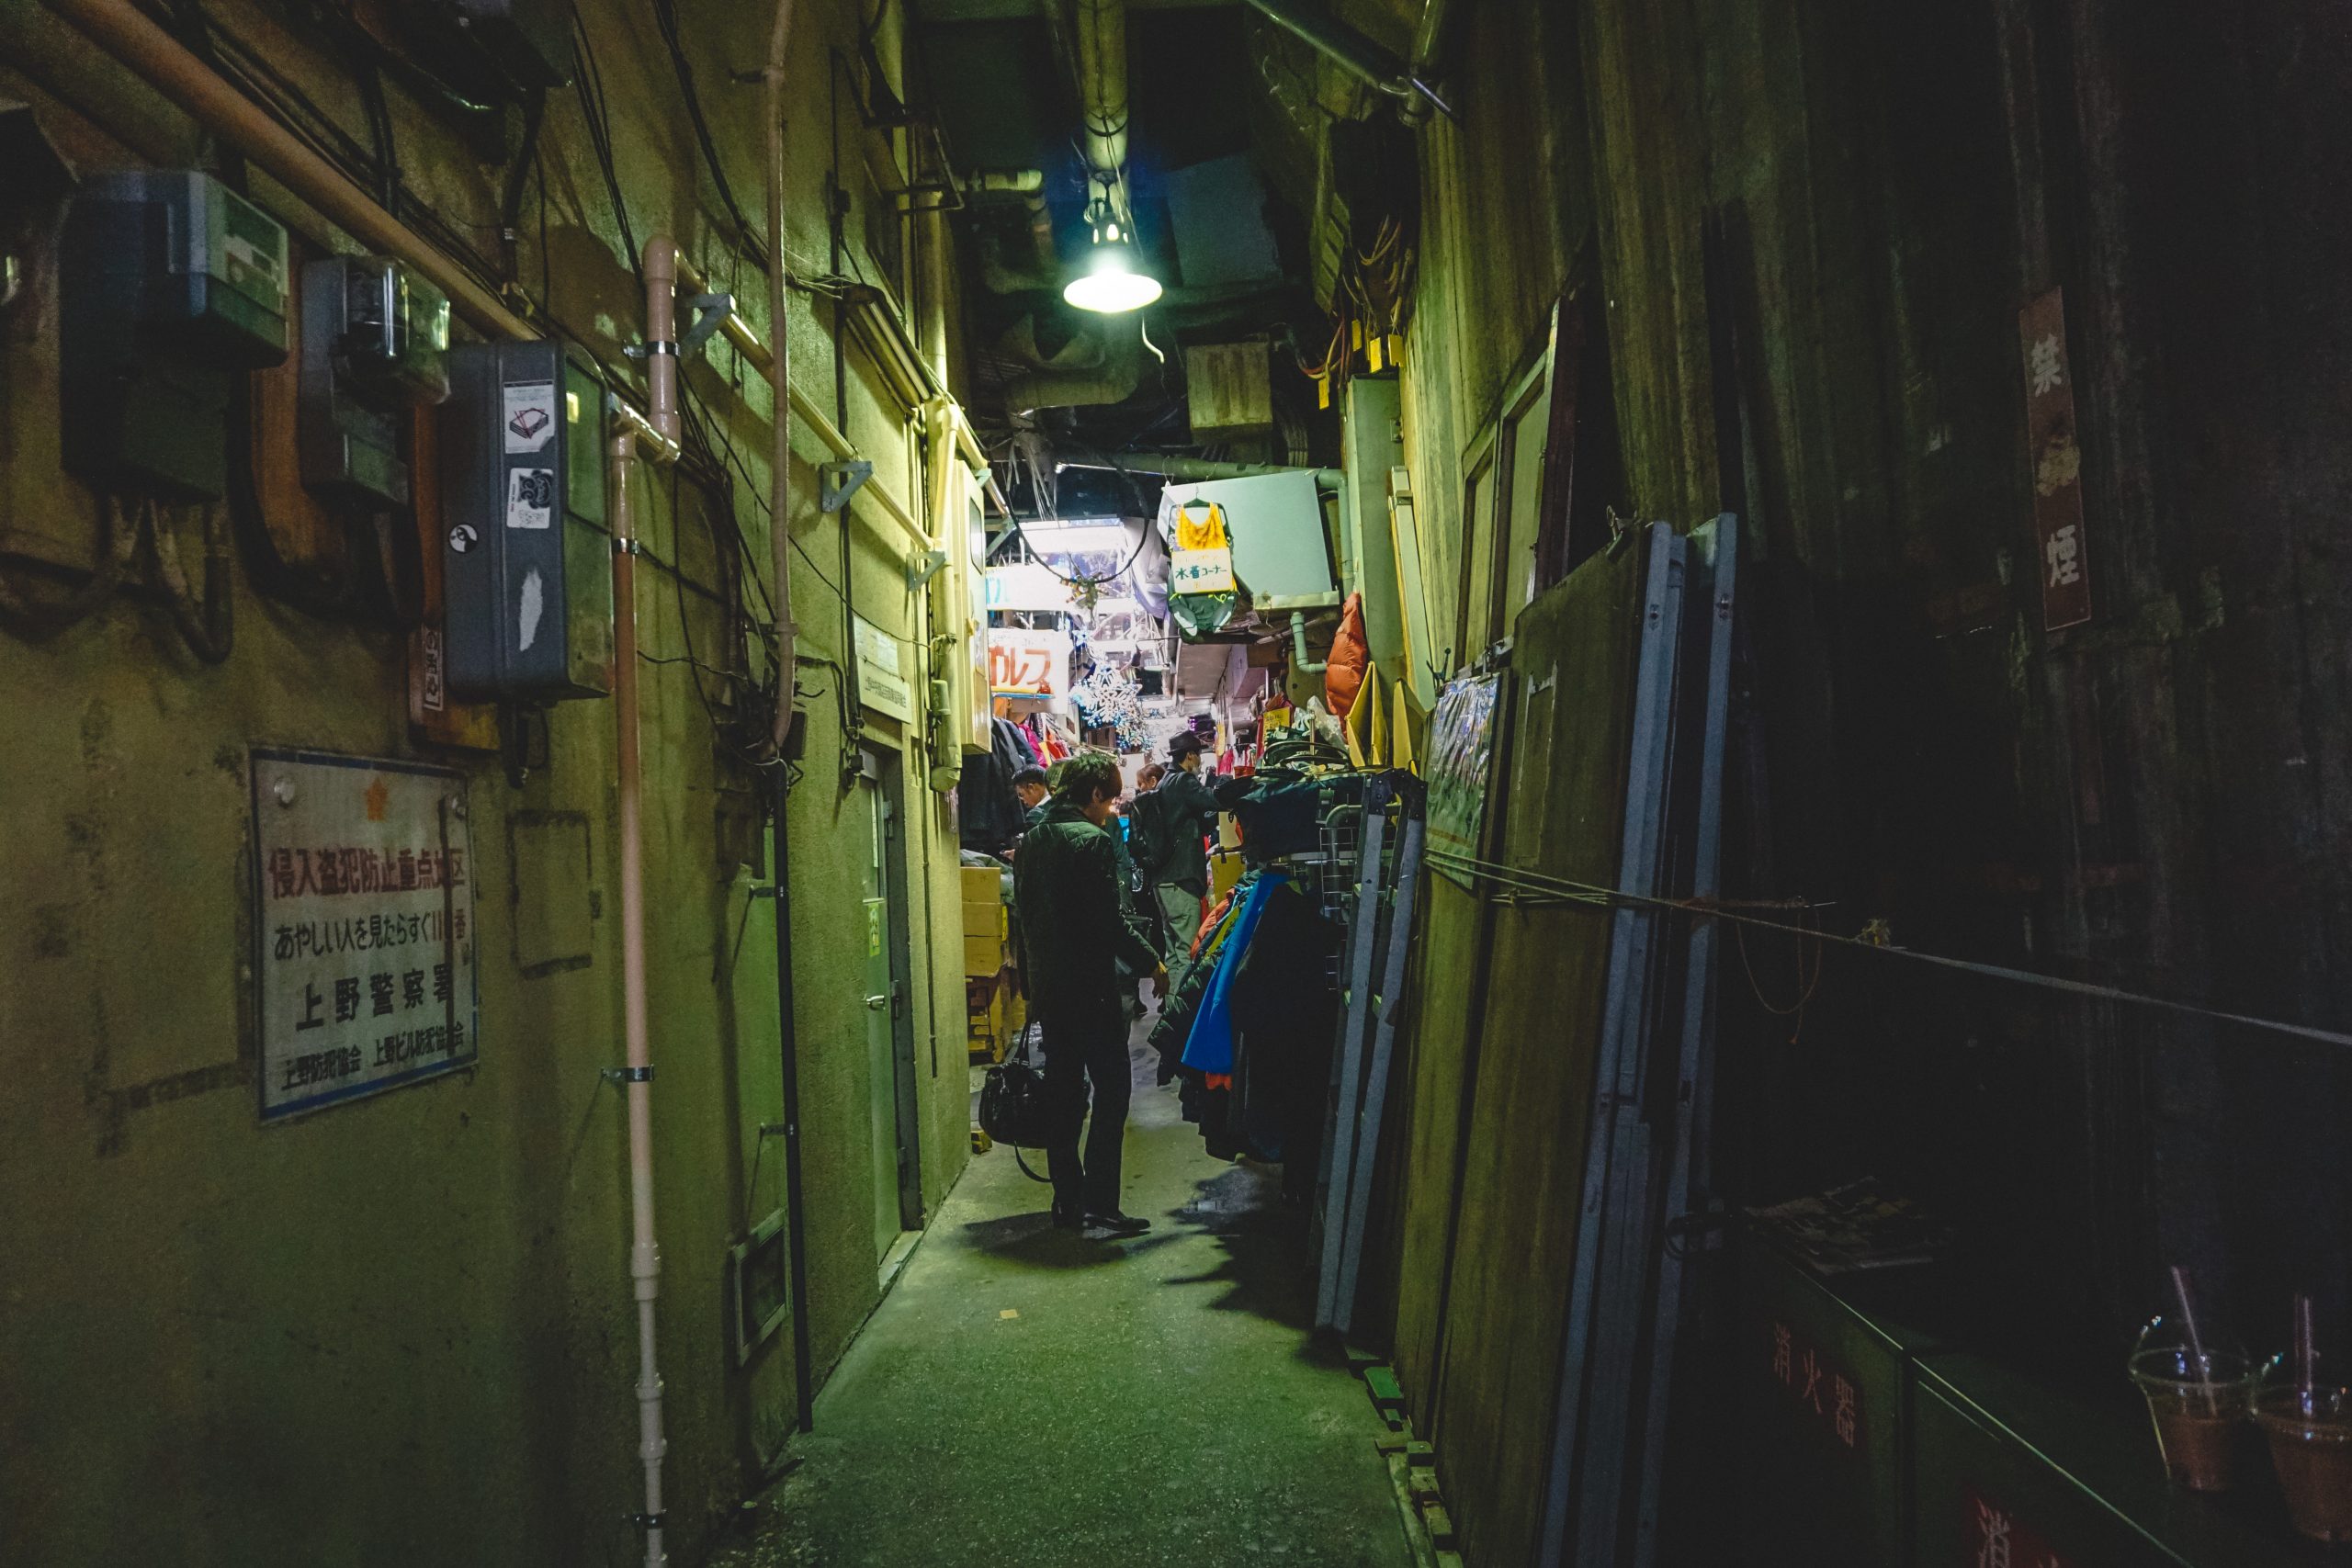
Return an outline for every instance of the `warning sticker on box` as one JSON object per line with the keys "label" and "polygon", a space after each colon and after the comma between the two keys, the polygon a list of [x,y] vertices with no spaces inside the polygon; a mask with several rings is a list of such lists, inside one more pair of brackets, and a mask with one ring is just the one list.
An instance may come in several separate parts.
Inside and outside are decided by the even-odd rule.
{"label": "warning sticker on box", "polygon": [[544,530],[550,528],[556,491],[556,472],[547,468],[517,468],[510,470],[504,518],[508,529]]}
{"label": "warning sticker on box", "polygon": [[543,449],[554,433],[554,383],[543,381],[503,386],[504,449],[507,454],[535,453]]}

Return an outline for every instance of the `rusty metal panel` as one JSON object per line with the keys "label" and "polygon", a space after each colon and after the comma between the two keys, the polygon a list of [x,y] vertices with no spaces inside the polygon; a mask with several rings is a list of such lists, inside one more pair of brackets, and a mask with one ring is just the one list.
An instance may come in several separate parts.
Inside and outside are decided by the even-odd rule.
{"label": "rusty metal panel", "polygon": [[1268,344],[1262,341],[1190,346],[1183,350],[1191,429],[1194,440],[1206,441],[1265,434],[1274,428],[1271,394],[1271,364]]}

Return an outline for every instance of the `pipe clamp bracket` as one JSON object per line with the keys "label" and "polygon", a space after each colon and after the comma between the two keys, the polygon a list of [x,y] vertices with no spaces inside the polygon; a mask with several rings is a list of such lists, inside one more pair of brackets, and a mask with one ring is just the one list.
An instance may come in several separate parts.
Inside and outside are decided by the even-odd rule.
{"label": "pipe clamp bracket", "polygon": [[609,1067],[602,1069],[600,1076],[606,1081],[617,1083],[650,1083],[654,1071],[650,1065],[640,1066]]}

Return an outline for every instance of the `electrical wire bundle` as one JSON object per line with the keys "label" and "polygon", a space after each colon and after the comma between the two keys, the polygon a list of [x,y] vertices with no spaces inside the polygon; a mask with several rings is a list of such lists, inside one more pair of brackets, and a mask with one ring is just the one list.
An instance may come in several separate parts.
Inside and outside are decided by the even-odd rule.
{"label": "electrical wire bundle", "polygon": [[1317,384],[1318,407],[1330,408],[1352,375],[1395,369],[1401,364],[1402,336],[1409,313],[1418,256],[1405,220],[1392,213],[1380,220],[1368,250],[1350,246],[1340,271],[1331,316],[1331,330],[1319,359],[1310,363],[1294,344],[1293,350],[1300,372]]}

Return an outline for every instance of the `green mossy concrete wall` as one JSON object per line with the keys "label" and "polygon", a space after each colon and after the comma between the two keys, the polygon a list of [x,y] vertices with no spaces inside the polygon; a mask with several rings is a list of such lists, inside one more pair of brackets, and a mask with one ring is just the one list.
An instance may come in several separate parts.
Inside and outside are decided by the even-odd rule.
{"label": "green mossy concrete wall", "polygon": [[[235,653],[218,669],[191,659],[156,601],[134,589],[53,637],[0,635],[0,789],[9,836],[0,864],[0,1557],[28,1562],[579,1564],[627,1559],[639,1492],[622,1100],[597,1074],[620,1059],[613,705],[573,702],[552,714],[546,761],[519,790],[481,753],[437,753],[411,739],[403,639],[282,607],[238,573]],[[727,1246],[783,1201],[783,1150],[755,1130],[782,1117],[773,915],[743,862],[762,858],[764,778],[722,756],[686,662],[643,666],[646,872],[672,1555],[689,1562],[792,1425],[790,1330],[737,1366],[721,1289]],[[480,938],[480,1066],[267,1128],[256,1120],[249,973],[247,747],[265,744],[452,761],[469,773]],[[842,546],[858,609],[918,660],[927,628],[904,583],[895,527],[865,500],[839,516],[817,510],[814,439],[797,430],[793,519],[808,761],[791,804],[790,850],[813,1354],[821,1377],[878,1299],[866,1101],[863,801],[840,784]],[[660,39],[645,7],[585,0],[636,234],[668,229],[768,337],[761,274],[731,258]],[[919,746],[905,769],[922,1189],[927,1215],[962,1171],[967,1122],[953,808],[925,788]],[[22,5],[0,18],[0,93],[28,100],[83,168],[206,162],[196,129],[49,13]],[[557,94],[547,118],[544,246],[537,183],[525,204],[518,277],[608,362],[638,333],[640,308],[573,95]],[[94,501],[57,468],[54,302],[0,348],[0,547],[65,561],[88,546]],[[843,98],[838,144],[826,127],[830,53],[854,42],[858,15],[846,0],[808,0],[797,23],[788,210],[792,248],[824,270],[827,187],[837,154],[861,246],[884,154]],[[645,653],[713,660],[723,634],[701,525],[677,526],[672,479],[641,468],[632,493],[653,558],[638,589]],[[914,442],[853,350],[836,388],[831,308],[798,296],[789,327],[796,373],[911,505],[922,496]],[[688,45],[735,188],[757,207],[757,92],[729,81],[765,54],[765,12],[687,0]],[[416,197],[494,254],[497,157],[486,162],[393,86],[401,161]],[[763,572],[767,394],[762,378],[718,342],[687,372],[750,469],[736,503]],[[208,8],[366,138],[338,63],[277,28],[274,7],[224,2]],[[514,958],[515,911],[562,895],[592,910],[589,963],[527,975]],[[589,868],[561,889],[529,885],[514,834],[550,812],[585,818]],[[254,194],[315,242],[333,235],[258,174]],[[896,745],[898,726],[877,718],[866,739]]]}

